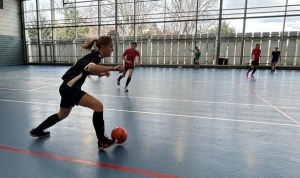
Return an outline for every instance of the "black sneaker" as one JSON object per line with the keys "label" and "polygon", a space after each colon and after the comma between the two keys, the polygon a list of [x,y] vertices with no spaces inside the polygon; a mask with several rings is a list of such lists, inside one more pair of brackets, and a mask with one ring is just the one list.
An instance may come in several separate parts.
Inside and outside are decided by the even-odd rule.
{"label": "black sneaker", "polygon": [[50,132],[48,131],[42,131],[34,129],[32,129],[29,134],[33,137],[40,137],[38,138],[49,137],[50,136]]}
{"label": "black sneaker", "polygon": [[117,143],[118,142],[111,139],[109,139],[109,138],[105,136],[101,141],[98,141],[98,147],[99,151],[110,147]]}

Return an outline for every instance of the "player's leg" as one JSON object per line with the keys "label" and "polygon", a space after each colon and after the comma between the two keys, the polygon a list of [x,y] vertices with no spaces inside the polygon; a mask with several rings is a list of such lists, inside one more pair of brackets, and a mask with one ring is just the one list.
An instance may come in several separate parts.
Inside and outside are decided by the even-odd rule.
{"label": "player's leg", "polygon": [[273,65],[274,67],[274,62],[272,60],[271,65],[271,71],[272,73],[274,68]]}
{"label": "player's leg", "polygon": [[131,80],[132,74],[133,76],[134,68],[130,68],[128,71],[128,73],[129,71],[128,76],[124,90],[126,92],[128,92],[128,86]]}
{"label": "player's leg", "polygon": [[94,127],[98,140],[98,149],[101,150],[109,147],[115,144],[116,143],[114,140],[110,139],[105,136],[105,126],[103,116],[103,104],[97,99],[90,95],[86,93],[81,99],[78,104],[81,106],[89,108],[93,110],[94,110],[93,117],[93,123]]}
{"label": "player's leg", "polygon": [[59,112],[54,114],[50,116],[45,120],[37,127],[34,130],[33,128],[30,132],[30,135],[33,137],[38,137],[43,138],[41,137],[46,137],[50,136],[50,132],[49,131],[45,131],[45,129],[47,129],[51,127],[57,123],[58,122],[64,119],[68,116],[71,111],[73,107],[70,107],[66,108],[60,107],[60,108]]}
{"label": "player's leg", "polygon": [[200,60],[196,58],[195,62],[196,68],[200,68],[199,61]]}
{"label": "player's leg", "polygon": [[274,70],[275,63],[273,62],[275,62],[274,58],[272,58],[271,63],[271,72],[275,71]]}
{"label": "player's leg", "polygon": [[68,116],[75,104],[77,104],[80,99],[85,92],[80,91],[82,90],[71,88],[71,90],[68,86],[62,85],[61,85],[59,91],[60,89],[60,93],[63,93],[62,98],[61,96],[60,108],[59,112],[54,114],[50,116],[45,120],[37,127],[29,132],[32,137],[46,137],[50,136],[50,132],[44,130],[51,127],[57,123],[64,119]]}
{"label": "player's leg", "polygon": [[247,78],[248,76],[250,71],[253,70],[254,66],[253,67],[253,62],[252,60],[251,65],[249,69],[246,74]]}
{"label": "player's leg", "polygon": [[253,70],[251,75],[252,79],[254,77],[254,73],[255,73],[258,66],[258,61],[255,61],[254,64]]}
{"label": "player's leg", "polygon": [[277,63],[277,61],[274,61],[273,64],[272,71],[275,72],[276,67],[275,67]]}
{"label": "player's leg", "polygon": [[118,87],[120,84],[121,79],[126,76],[126,74],[128,69],[129,68],[125,67],[125,71],[118,77],[117,82]]}
{"label": "player's leg", "polygon": [[273,70],[273,62],[271,60],[271,73]]}

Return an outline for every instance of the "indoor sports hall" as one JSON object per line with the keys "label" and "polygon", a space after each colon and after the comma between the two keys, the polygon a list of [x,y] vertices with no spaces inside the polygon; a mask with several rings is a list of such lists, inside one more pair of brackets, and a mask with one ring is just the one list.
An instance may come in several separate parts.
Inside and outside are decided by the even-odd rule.
{"label": "indoor sports hall", "polygon": [[[230,0],[97,0],[0,0],[0,178],[91,178],[144,178],[148,177],[171,178],[300,178],[300,109],[299,94],[300,82],[300,32],[300,4],[298,0],[274,1],[261,0],[259,4],[253,0],[234,1]],[[127,138],[123,144],[116,143],[105,147],[99,138],[99,129],[105,129],[105,138],[110,139],[112,130],[117,127],[123,127],[127,133]],[[66,99],[75,105],[66,119],[60,119],[67,108],[62,103]],[[105,125],[100,128],[98,123],[100,111]],[[132,50],[135,55],[130,66],[130,55],[127,50]],[[62,83],[67,85],[68,90],[62,92]],[[99,109],[97,100],[103,104],[103,110]],[[77,102],[78,92],[84,92]],[[84,49],[84,44],[89,44],[91,48]],[[61,120],[54,123],[54,116]],[[96,100],[90,98],[86,99],[88,94]],[[104,43],[103,39],[111,40]]]}

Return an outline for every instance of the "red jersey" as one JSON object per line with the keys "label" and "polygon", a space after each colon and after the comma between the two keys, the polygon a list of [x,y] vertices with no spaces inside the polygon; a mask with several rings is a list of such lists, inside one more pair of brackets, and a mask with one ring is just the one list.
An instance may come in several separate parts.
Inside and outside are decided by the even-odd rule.
{"label": "red jersey", "polygon": [[140,55],[139,51],[136,51],[135,49],[135,51],[131,49],[128,49],[124,51],[123,56],[124,58],[126,55],[126,60],[131,61],[131,63],[129,63],[125,62],[125,67],[134,67],[135,64],[134,63],[135,59],[137,56],[140,57]]}
{"label": "red jersey", "polygon": [[260,49],[256,49],[256,48],[252,50],[252,57],[254,54],[254,59],[252,60],[256,61],[259,61],[261,54],[261,50]]}

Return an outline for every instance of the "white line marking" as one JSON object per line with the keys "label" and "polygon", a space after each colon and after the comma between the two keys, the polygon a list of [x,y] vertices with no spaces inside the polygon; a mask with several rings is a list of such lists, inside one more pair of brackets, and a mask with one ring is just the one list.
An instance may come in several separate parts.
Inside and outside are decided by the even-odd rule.
{"label": "white line marking", "polygon": [[[234,81],[230,82],[219,82],[209,81],[201,80],[203,81],[199,80],[192,80],[194,79],[188,80],[159,80],[151,79],[147,79],[147,81],[162,82],[179,82],[177,83],[186,82],[201,83],[234,83]],[[143,79],[133,79],[136,81],[146,81]]]}
{"label": "white line marking", "polygon": [[[181,117],[192,118],[196,118],[208,120],[213,120],[224,121],[235,122],[248,123],[259,124],[272,125],[285,126],[296,127],[300,127],[300,125],[291,124],[275,123],[258,121],[242,120],[231,119],[223,118],[215,118],[199,116],[180,115],[176,114],[159,113],[155,112],[139,111],[122,110],[118,109],[111,109],[107,108],[109,109],[104,109],[107,110],[121,112],[135,113],[144,114],[159,115],[168,116]],[[21,103],[32,104],[51,105],[55,105],[57,106],[58,104],[45,103],[39,102],[32,102],[24,101],[12,100],[0,99],[0,101],[12,102]]]}
{"label": "white line marking", "polygon": [[[247,87],[243,87],[249,91],[264,102],[266,103],[280,113],[285,116],[292,121],[298,125],[300,125],[300,123],[285,113],[279,109],[275,106],[270,103],[266,100],[260,96],[255,92]],[[233,77],[226,73],[221,70],[221,72],[228,76],[228,77],[232,79],[237,82],[240,86],[241,83],[237,80],[233,78]]]}
{"label": "white line marking", "polygon": [[182,117],[193,118],[197,118],[211,120],[229,121],[236,122],[252,123],[259,124],[276,125],[285,126],[300,127],[300,125],[290,124],[275,123],[267,122],[258,121],[240,120],[233,119],[219,118],[215,118],[200,116],[195,116],[181,115],[175,114],[157,113],[152,112],[136,111],[123,110],[113,109],[105,109],[108,110],[123,112],[138,113],[145,114],[160,115],[169,116]]}
{"label": "white line marking", "polygon": [[50,85],[42,87],[31,89],[27,91],[35,91],[39,89],[48,88],[48,87],[57,86],[61,84],[52,84],[54,85]]}
{"label": "white line marking", "polygon": [[[164,82],[185,82],[202,83],[225,83],[223,84],[228,83],[235,83],[234,79],[232,82],[218,82],[206,80],[192,80],[194,79],[187,80],[167,80],[151,79],[147,79],[147,81],[151,81]],[[292,81],[288,81],[286,80],[283,82],[278,81],[277,83],[268,83],[268,85],[276,85],[274,86],[278,85],[280,86],[283,85],[288,85],[293,84],[293,86],[296,85],[300,85],[300,83],[298,82]],[[138,81],[146,81],[143,79],[136,78],[133,80]],[[250,83],[244,82],[239,82],[242,84],[248,85]],[[295,80],[297,80],[296,77]]]}
{"label": "white line marking", "polygon": [[288,115],[284,112],[279,109],[275,106],[268,102],[268,101],[261,97],[257,94],[251,90],[250,91],[252,92],[259,98],[265,102],[265,103],[269,104],[269,105],[280,113],[288,118],[295,123],[299,125],[300,125],[300,123]]}
{"label": "white line marking", "polygon": [[[183,100],[179,99],[161,98],[154,98],[146,97],[130,96],[130,98],[140,99],[151,100],[162,100],[167,101],[184,102],[203,103],[217,104],[230,105],[239,105],[246,106],[263,107],[271,107],[270,105],[256,104],[237,103],[219,102],[206,101],[196,100]],[[39,92],[44,93],[42,92],[49,93],[57,93],[57,91],[40,91],[20,89],[2,88],[0,88],[0,90],[5,90],[20,91]],[[110,95],[105,95],[89,93],[90,95],[97,96],[109,97],[124,98],[128,98],[128,96]],[[300,107],[285,106],[279,105],[273,106],[278,107],[290,109],[300,109]]]}
{"label": "white line marking", "polygon": [[44,103],[40,102],[36,102],[24,101],[12,100],[0,99],[0,101],[13,102],[19,103],[34,104],[49,105],[60,105],[58,104]]}
{"label": "white line marking", "polygon": [[0,90],[6,90],[19,91],[31,91],[29,90],[19,89],[5,88],[0,88]]}

